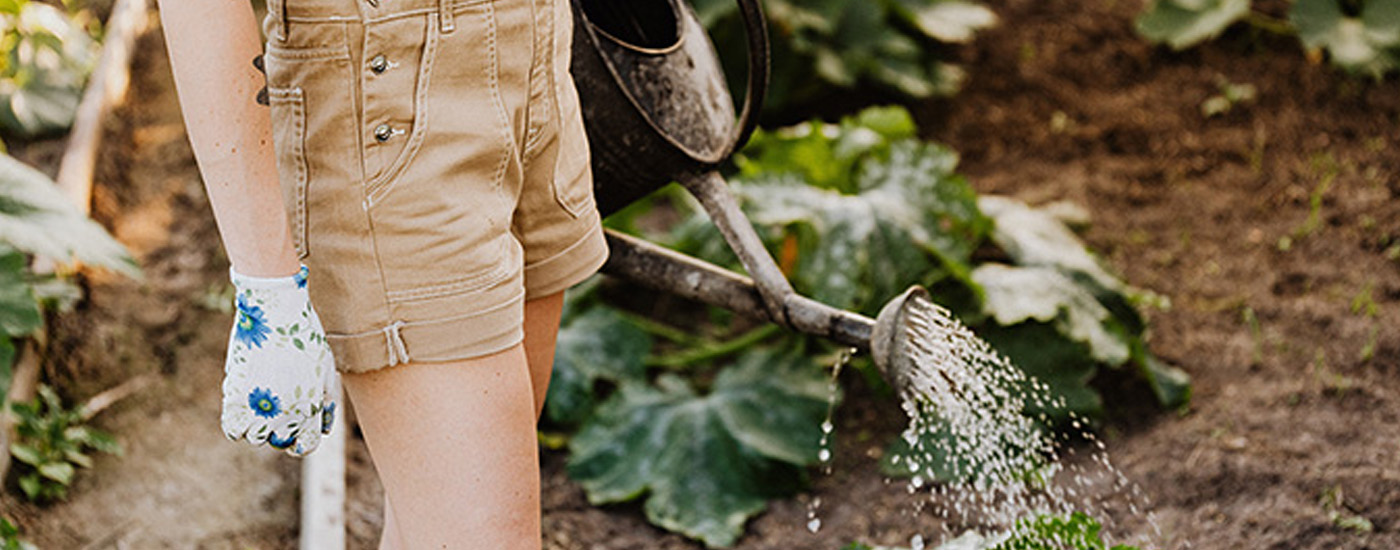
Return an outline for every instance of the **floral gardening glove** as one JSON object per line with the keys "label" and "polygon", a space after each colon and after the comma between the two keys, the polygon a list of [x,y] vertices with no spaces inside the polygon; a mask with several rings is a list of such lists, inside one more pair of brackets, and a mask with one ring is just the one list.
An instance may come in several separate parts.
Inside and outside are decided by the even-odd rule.
{"label": "floral gardening glove", "polygon": [[304,265],[294,276],[279,278],[253,278],[229,271],[236,291],[236,317],[228,347],[223,386],[222,426],[226,436],[235,441],[243,439],[254,445],[265,443],[295,456],[303,456],[317,448],[322,435],[329,433],[334,419],[339,380],[321,323],[311,305],[306,287],[308,270]]}

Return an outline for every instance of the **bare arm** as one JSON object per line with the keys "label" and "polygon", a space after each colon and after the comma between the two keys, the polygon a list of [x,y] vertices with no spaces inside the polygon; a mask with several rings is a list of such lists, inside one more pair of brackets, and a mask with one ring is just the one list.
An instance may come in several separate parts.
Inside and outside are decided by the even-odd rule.
{"label": "bare arm", "polygon": [[250,61],[262,50],[253,8],[247,0],[158,0],[166,41],[185,122],[227,254],[239,274],[260,277],[286,276],[296,272],[300,264],[293,249],[276,173],[268,109],[256,103],[255,97],[265,80]]}

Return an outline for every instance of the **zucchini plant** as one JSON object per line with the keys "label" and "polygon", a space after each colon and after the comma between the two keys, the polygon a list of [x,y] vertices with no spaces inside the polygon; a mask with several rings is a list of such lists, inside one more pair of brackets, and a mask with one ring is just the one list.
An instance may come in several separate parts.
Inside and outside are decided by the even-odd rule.
{"label": "zucchini plant", "polygon": [[[1165,406],[1181,406],[1190,396],[1186,375],[1147,353],[1139,304],[1156,298],[1111,276],[1061,220],[1009,198],[979,197],[956,171],[957,153],[917,138],[912,118],[902,108],[872,108],[836,123],[814,122],[758,133],[737,157],[729,180],[744,209],[797,291],[832,305],[870,315],[911,284],[920,284],[1027,372],[1044,382],[1063,405],[1053,410],[1022,411],[1053,424],[1099,412],[1102,399],[1088,383],[1100,369],[1134,369]],[[700,326],[675,327],[611,305],[595,287],[569,295],[546,412],[557,428],[578,431],[568,442],[569,472],[595,504],[641,500],[651,522],[715,546],[731,546],[742,533],[746,519],[764,509],[769,499],[793,494],[806,483],[806,467],[817,464],[833,384],[821,370],[843,351],[816,339],[742,321],[713,308]],[[672,187],[608,219],[609,226],[635,231],[650,204],[663,204],[679,221],[648,236],[683,252],[736,269],[738,262],[701,209]],[[868,359],[857,358],[854,366],[878,381]],[[933,463],[919,470],[955,471]]]}

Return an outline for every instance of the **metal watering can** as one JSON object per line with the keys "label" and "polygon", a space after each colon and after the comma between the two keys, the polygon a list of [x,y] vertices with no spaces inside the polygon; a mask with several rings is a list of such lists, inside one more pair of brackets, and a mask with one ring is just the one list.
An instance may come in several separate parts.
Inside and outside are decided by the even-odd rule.
{"label": "metal watering can", "polygon": [[893,386],[902,391],[907,385],[909,368],[904,327],[911,298],[928,296],[922,288],[915,286],[885,305],[876,320],[824,304],[797,294],[765,248],[716,168],[746,142],[755,127],[767,86],[769,56],[766,23],[757,0],[737,0],[747,34],[748,58],[746,94],[737,120],[717,54],[686,0],[572,0],[574,20],[572,68],[591,149],[595,196],[602,214],[608,215],[672,181],[678,181],[700,202],[752,279],[620,232],[607,231],[610,257],[602,271],[663,291],[774,322],[785,327],[871,352],[878,367]]}

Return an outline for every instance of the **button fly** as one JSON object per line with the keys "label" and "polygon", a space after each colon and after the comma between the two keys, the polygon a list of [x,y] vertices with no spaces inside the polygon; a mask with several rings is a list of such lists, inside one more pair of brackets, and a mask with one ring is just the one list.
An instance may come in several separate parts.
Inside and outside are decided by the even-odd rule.
{"label": "button fly", "polygon": [[378,142],[386,142],[393,136],[394,132],[393,128],[387,124],[379,124],[374,131],[374,136]]}
{"label": "button fly", "polygon": [[389,68],[389,64],[387,58],[381,54],[372,58],[369,63],[369,66],[372,72],[376,74],[381,74]]}

